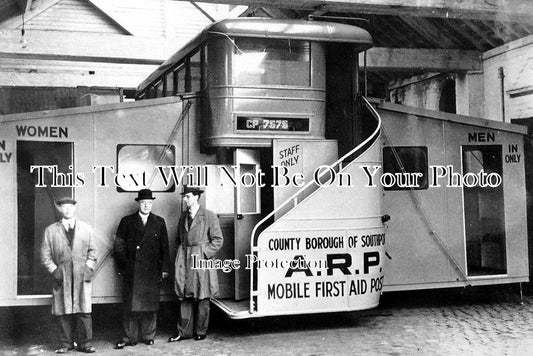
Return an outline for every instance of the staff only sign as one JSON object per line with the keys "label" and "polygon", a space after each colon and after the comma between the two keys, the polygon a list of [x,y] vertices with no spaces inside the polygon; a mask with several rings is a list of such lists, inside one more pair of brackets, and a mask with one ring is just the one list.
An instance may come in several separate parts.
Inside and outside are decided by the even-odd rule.
{"label": "staff only sign", "polygon": [[295,313],[368,309],[378,305],[383,282],[383,268],[385,252],[385,237],[384,228],[372,228],[368,229],[334,229],[309,231],[305,230],[285,232],[265,232],[258,241],[258,252],[256,256],[249,256],[248,265],[254,264],[257,269],[258,283],[257,307],[259,312],[284,313],[289,310]]}

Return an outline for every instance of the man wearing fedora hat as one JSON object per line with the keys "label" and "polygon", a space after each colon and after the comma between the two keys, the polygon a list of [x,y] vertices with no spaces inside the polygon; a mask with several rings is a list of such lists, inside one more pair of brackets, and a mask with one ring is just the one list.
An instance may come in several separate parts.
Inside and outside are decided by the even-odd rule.
{"label": "man wearing fedora hat", "polygon": [[[96,351],[91,344],[92,338],[91,296],[92,290],[91,280],[92,280],[96,263],[96,248],[93,230],[89,225],[76,218],[76,201],[68,196],[55,201],[61,216],[61,220],[49,226],[45,229],[41,250],[41,262],[53,278],[53,291],[52,314],[58,316],[61,343],[61,347],[57,349],[55,353],[66,353],[76,347],[76,341],[79,350],[91,354]],[[74,339],[77,331],[77,340]]]}
{"label": "man wearing fedora hat", "polygon": [[185,186],[182,194],[188,210],[182,213],[178,225],[178,234],[176,242],[177,252],[175,263],[175,282],[174,289],[180,302],[180,315],[177,326],[178,334],[169,338],[169,343],[193,337],[197,340],[202,340],[206,338],[209,320],[210,304],[210,299],[218,294],[218,287],[217,270],[210,269],[193,268],[193,260],[192,256],[196,255],[198,259],[211,259],[223,244],[223,237],[216,214],[200,206],[199,202],[200,196],[203,192],[200,188]]}
{"label": "man wearing fedora hat", "polygon": [[124,334],[122,340],[116,343],[115,348],[122,349],[126,346],[135,346],[139,340],[138,333],[140,325],[142,341],[147,345],[153,345],[155,336],[160,297],[160,282],[168,277],[169,268],[168,241],[165,220],[161,217],[151,213],[154,198],[150,189],[143,189],[138,192],[138,197],[134,200],[138,201],[138,211],[122,219],[117,230],[114,245],[115,256],[120,273],[123,278],[123,294],[124,306],[123,329]]}

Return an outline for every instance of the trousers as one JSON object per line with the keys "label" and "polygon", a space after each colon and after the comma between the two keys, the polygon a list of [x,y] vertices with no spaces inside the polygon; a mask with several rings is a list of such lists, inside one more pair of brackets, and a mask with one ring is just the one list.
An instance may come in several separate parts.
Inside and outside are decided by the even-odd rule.
{"label": "trousers", "polygon": [[92,336],[92,318],[91,313],[77,313],[73,314],[58,315],[58,321],[60,332],[60,340],[63,347],[72,348],[74,341],[77,341],[80,347],[86,347],[91,346]]}
{"label": "trousers", "polygon": [[210,298],[198,300],[186,298],[180,302],[180,317],[178,320],[177,328],[180,335],[185,338],[191,338],[195,335],[206,335],[209,323],[210,307]]}
{"label": "trousers", "polygon": [[157,326],[157,311],[141,312],[133,312],[125,310],[124,313],[123,326],[124,332],[123,341],[126,342],[134,343],[138,342],[139,326],[141,330],[142,341],[150,340],[154,340]]}

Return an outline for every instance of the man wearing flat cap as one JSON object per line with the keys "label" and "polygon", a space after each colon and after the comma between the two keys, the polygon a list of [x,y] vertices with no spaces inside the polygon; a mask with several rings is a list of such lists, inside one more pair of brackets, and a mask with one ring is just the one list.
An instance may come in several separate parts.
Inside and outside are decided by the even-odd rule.
{"label": "man wearing flat cap", "polygon": [[195,337],[195,340],[202,340],[206,338],[209,320],[210,304],[210,299],[218,294],[219,289],[216,269],[193,268],[193,256],[196,255],[198,259],[211,259],[223,244],[223,237],[216,214],[200,206],[199,201],[202,190],[198,188],[186,186],[181,194],[187,206],[187,211],[181,214],[178,226],[178,234],[176,242],[177,252],[175,263],[175,283],[174,290],[180,302],[180,315],[177,326],[178,334],[169,338],[169,343]]}
{"label": "man wearing flat cap", "polygon": [[[123,297],[124,305],[123,328],[123,339],[115,344],[115,349],[122,349],[126,346],[135,346],[140,340],[147,345],[153,345],[157,324],[157,313],[160,301],[160,282],[168,277],[169,267],[169,250],[166,224],[163,218],[151,212],[154,198],[150,189],[141,189],[136,200],[138,204],[138,211],[122,219],[117,230],[114,245],[114,252],[119,271],[123,278]],[[139,339],[139,326],[141,334]]]}
{"label": "man wearing flat cap", "polygon": [[[57,316],[59,323],[61,347],[57,349],[55,353],[66,353],[75,348],[77,343],[79,351],[90,353],[96,352],[91,344],[92,338],[91,296],[92,290],[92,280],[96,263],[96,248],[93,230],[89,225],[76,218],[76,201],[68,196],[57,200],[56,204],[61,216],[61,220],[49,226],[45,230],[41,250],[41,262],[53,277],[54,282],[53,291],[52,314]],[[77,329],[77,339],[75,339]]]}

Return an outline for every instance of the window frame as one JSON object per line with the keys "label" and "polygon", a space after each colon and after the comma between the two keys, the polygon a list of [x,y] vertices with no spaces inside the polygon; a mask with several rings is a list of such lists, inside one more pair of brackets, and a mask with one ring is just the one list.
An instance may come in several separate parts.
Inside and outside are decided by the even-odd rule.
{"label": "window frame", "polygon": [[[404,155],[409,154],[409,159],[403,159],[402,164],[405,170],[405,173],[416,173],[420,172],[424,175],[417,180],[420,183],[418,187],[413,186],[405,187],[399,187],[397,183],[390,187],[382,187],[386,191],[394,191],[417,190],[428,190],[429,186],[429,161],[428,146],[418,146],[411,145],[407,146],[384,146],[382,150],[383,158],[382,174],[389,173],[393,174],[404,173],[398,170],[388,170],[386,165],[389,161],[386,157],[392,157],[394,166],[398,166],[393,149],[400,156],[398,150],[402,151],[412,149],[419,150],[420,154],[423,155],[424,161],[419,164],[411,165],[410,162],[417,162],[417,154],[401,153]],[[407,170],[404,161],[409,163],[413,168],[422,167],[421,171],[415,170]],[[391,155],[388,154],[387,151],[391,151]]]}

